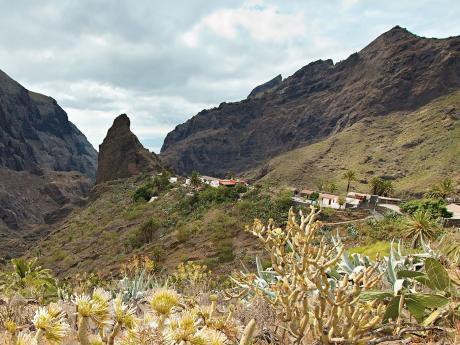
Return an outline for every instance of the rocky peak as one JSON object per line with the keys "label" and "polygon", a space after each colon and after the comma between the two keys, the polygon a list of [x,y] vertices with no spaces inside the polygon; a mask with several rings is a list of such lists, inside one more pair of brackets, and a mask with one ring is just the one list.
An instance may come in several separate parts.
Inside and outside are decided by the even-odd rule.
{"label": "rocky peak", "polygon": [[267,82],[258,86],[251,91],[247,98],[258,98],[262,96],[267,92],[271,91],[282,83],[282,78],[281,73],[274,78]]}
{"label": "rocky peak", "polygon": [[125,114],[120,114],[114,121],[103,142],[99,147],[99,153],[96,183],[100,183],[121,178],[125,178],[147,172],[157,172],[163,170],[163,166],[156,154],[145,149],[136,136],[130,129],[130,118]]}

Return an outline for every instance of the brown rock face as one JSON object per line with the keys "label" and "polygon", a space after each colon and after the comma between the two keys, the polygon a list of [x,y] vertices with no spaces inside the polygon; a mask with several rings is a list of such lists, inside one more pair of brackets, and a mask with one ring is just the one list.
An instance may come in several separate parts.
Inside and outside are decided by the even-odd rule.
{"label": "brown rock face", "polygon": [[157,155],[145,149],[134,134],[130,131],[130,120],[126,114],[120,114],[114,121],[99,149],[98,166],[96,183],[100,183],[121,178],[125,178],[137,175],[143,172],[153,172],[163,170],[163,167]]}
{"label": "brown rock face", "polygon": [[57,221],[64,210],[71,210],[74,205],[80,203],[93,184],[96,171],[97,153],[81,132],[69,121],[66,113],[53,98],[27,90],[0,70],[0,257],[10,257],[21,253],[30,243],[46,234],[50,223]]}
{"label": "brown rock face", "polygon": [[415,109],[438,97],[452,92],[460,88],[460,36],[443,39],[419,37],[400,27],[395,27],[379,37],[358,53],[353,54],[345,60],[334,64],[332,60],[320,60],[309,64],[281,82],[276,77],[270,84],[254,90],[247,99],[233,103],[222,103],[219,107],[202,111],[167,135],[161,151],[162,160],[177,171],[187,173],[196,170],[209,175],[223,175],[230,171],[236,173],[244,172],[281,153],[322,140],[331,134],[339,132],[360,120],[385,115],[395,111]]}

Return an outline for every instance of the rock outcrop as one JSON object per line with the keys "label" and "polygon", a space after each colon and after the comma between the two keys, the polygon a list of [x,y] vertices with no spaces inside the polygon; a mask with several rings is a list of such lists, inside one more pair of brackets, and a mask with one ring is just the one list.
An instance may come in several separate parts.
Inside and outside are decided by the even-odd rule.
{"label": "rock outcrop", "polygon": [[409,111],[460,88],[460,36],[443,39],[419,37],[402,28],[397,26],[379,37],[358,53],[353,54],[345,60],[334,64],[332,60],[320,60],[309,64],[279,83],[275,79],[274,86],[261,86],[262,93],[256,88],[247,99],[233,103],[222,103],[219,107],[202,111],[186,122],[176,127],[165,139],[160,156],[164,162],[179,172],[186,173],[196,170],[204,174],[222,176],[228,172],[239,173],[245,172],[257,165],[262,166],[270,159],[284,152],[320,141],[351,126],[359,121],[382,116],[397,111]]}
{"label": "rock outcrop", "polygon": [[248,96],[247,98],[259,98],[263,96],[266,93],[273,90],[282,83],[282,77],[279,73],[279,75],[267,82],[254,88]]}
{"label": "rock outcrop", "polygon": [[99,149],[98,166],[96,183],[100,183],[121,178],[125,178],[147,172],[159,172],[163,170],[163,166],[160,160],[156,154],[145,149],[134,134],[130,131],[130,120],[126,114],[120,114],[114,121]]}
{"label": "rock outcrop", "polygon": [[69,121],[66,113],[52,98],[27,90],[0,70],[0,257],[17,255],[27,246],[28,238],[39,238],[45,234],[50,223],[56,221],[59,217],[50,215],[62,214],[61,209],[71,210],[73,205],[79,203],[94,183],[97,160],[97,153],[81,132]]}

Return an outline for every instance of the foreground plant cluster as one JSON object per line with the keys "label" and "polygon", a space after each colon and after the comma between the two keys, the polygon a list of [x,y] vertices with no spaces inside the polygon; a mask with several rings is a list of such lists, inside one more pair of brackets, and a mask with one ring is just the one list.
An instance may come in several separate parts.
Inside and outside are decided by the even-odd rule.
{"label": "foreground plant cluster", "polygon": [[154,274],[155,264],[147,258],[137,258],[124,267],[122,280],[102,281],[88,274],[67,283],[59,282],[53,278],[51,272],[38,266],[35,261],[13,260],[14,270],[1,273],[0,298],[0,345],[38,344],[216,344],[373,344],[394,341],[421,343],[433,340],[454,343],[458,342],[459,317],[458,288],[459,272],[457,262],[439,253],[421,238],[421,249],[406,255],[403,243],[392,244],[389,256],[373,260],[360,254],[348,254],[339,236],[325,237],[318,231],[322,225],[316,220],[320,211],[312,208],[309,214],[289,212],[287,225],[284,229],[277,227],[271,221],[266,225],[257,219],[247,230],[258,237],[270,257],[270,264],[263,267],[261,260],[256,259],[257,273],[243,272],[235,273],[224,283],[218,283],[206,267],[193,263],[181,264],[174,273],[166,277]]}

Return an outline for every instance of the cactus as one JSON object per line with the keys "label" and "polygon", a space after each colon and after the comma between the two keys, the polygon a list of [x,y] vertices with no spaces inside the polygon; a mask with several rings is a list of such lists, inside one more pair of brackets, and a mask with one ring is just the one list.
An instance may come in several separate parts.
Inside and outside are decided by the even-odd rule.
{"label": "cactus", "polygon": [[242,345],[251,345],[255,330],[256,326],[256,323],[254,319],[250,319],[252,320],[247,324],[245,328],[239,344]]}
{"label": "cactus", "polygon": [[340,341],[352,343],[369,339],[368,332],[382,320],[385,305],[378,301],[366,302],[359,301],[361,291],[369,290],[381,283],[382,273],[378,272],[378,264],[363,266],[353,272],[340,275],[335,280],[333,273],[343,258],[343,246],[337,245],[329,246],[323,238],[317,243],[315,238],[319,225],[315,220],[319,213],[312,207],[310,213],[306,216],[300,211],[300,223],[291,208],[286,229],[276,228],[271,220],[265,227],[258,219],[247,230],[258,237],[270,255],[273,269],[277,276],[267,282],[258,275],[241,273],[235,275],[234,279],[243,287],[262,296],[277,308],[279,317],[287,325],[290,332],[299,341],[308,334],[326,344]]}

